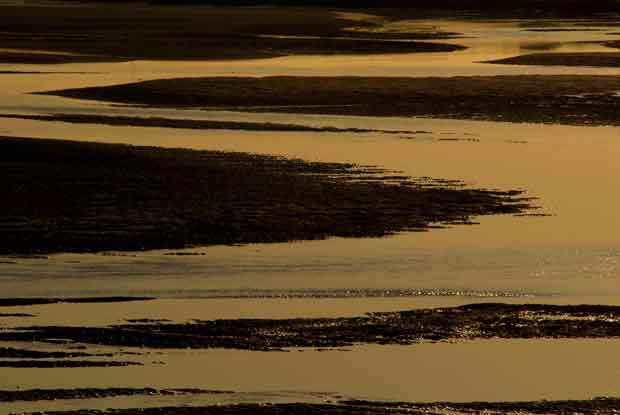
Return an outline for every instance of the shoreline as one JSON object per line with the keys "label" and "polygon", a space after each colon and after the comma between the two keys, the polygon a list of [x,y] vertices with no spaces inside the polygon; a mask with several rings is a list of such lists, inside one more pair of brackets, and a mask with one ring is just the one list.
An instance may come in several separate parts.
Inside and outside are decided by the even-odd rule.
{"label": "shoreline", "polygon": [[[289,7],[193,7],[186,5],[155,6],[139,2],[125,2],[82,4],[76,2],[69,7],[57,7],[52,4],[42,5],[0,6],[0,24],[3,28],[0,38],[3,47],[14,51],[0,51],[0,63],[49,64],[92,62],[114,62],[136,60],[204,60],[254,59],[306,54],[374,54],[389,53],[450,52],[466,49],[462,45],[431,41],[459,37],[454,33],[416,31],[383,36],[371,30],[382,24],[375,21],[347,19],[337,13],[337,9]],[[80,21],[89,21],[87,26]]]}

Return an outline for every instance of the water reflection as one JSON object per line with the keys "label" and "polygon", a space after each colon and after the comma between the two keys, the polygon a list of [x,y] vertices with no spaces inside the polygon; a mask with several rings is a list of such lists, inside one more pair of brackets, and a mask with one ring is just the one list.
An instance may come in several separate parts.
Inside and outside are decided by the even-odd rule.
{"label": "water reflection", "polygon": [[55,256],[48,260],[12,260],[0,265],[0,277],[5,295],[91,294],[150,293],[168,296],[186,296],[201,290],[223,289],[358,288],[399,288],[519,291],[549,294],[620,296],[617,230],[620,224],[616,210],[619,201],[616,190],[620,185],[617,162],[620,151],[620,130],[616,127],[579,127],[405,118],[387,118],[219,112],[118,107],[113,105],[28,94],[37,91],[184,76],[343,75],[426,76],[529,74],[620,74],[619,68],[521,67],[478,63],[487,60],[512,56],[522,52],[524,45],[551,45],[554,51],[595,51],[604,48],[596,42],[612,39],[604,22],[593,28],[578,21],[563,24],[577,31],[534,31],[542,22],[499,21],[483,22],[441,20],[404,22],[389,30],[407,30],[409,25],[422,25],[465,35],[460,41],[470,49],[453,53],[342,57],[295,56],[273,59],[224,62],[138,62],[34,66],[0,65],[0,70],[26,70],[91,72],[82,74],[0,75],[0,112],[33,113],[58,112],[287,123],[321,126],[427,131],[431,134],[406,136],[379,134],[287,133],[239,131],[206,131],[86,125],[3,119],[0,134],[19,136],[57,138],[203,149],[233,150],[325,161],[339,161],[386,166],[413,175],[462,180],[478,187],[523,188],[538,199],[548,217],[490,217],[481,219],[482,225],[393,237],[380,240],[333,240],[305,243],[208,248],[206,257],[173,258],[156,252],[133,257],[85,256]]}
{"label": "water reflection", "polygon": [[[618,340],[528,340],[492,341],[425,344],[411,346],[378,346],[356,347],[346,351],[321,352],[312,350],[268,353],[223,350],[199,351],[174,351],[163,356],[156,354],[144,357],[147,362],[163,359],[166,364],[148,364],[142,367],[66,370],[66,376],[60,376],[61,370],[28,370],[4,369],[0,385],[1,389],[32,388],[115,387],[121,378],[123,386],[169,388],[186,386],[249,392],[218,399],[222,402],[255,400],[282,400],[311,401],[353,397],[380,400],[415,401],[507,401],[553,399],[590,399],[592,394],[613,396],[620,386],[616,356]],[[587,356],[581,360],[574,356]],[[515,358],[526,355],[527,359]]]}

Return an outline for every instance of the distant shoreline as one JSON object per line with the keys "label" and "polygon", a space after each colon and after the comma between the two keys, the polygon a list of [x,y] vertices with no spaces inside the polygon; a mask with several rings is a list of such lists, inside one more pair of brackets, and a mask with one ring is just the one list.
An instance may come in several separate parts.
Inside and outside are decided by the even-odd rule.
{"label": "distant shoreline", "polygon": [[0,5],[0,43],[5,50],[0,50],[0,63],[27,64],[51,64],[101,62],[121,62],[135,60],[223,60],[269,58],[291,55],[337,55],[435,52],[444,53],[466,49],[462,45],[446,43],[445,40],[458,38],[459,34],[422,30],[403,33],[374,32],[386,18],[378,17],[378,21],[360,20],[346,18],[330,9],[293,7],[235,7],[149,6],[142,2],[121,2],[103,2],[91,3],[72,2],[72,7],[56,7],[54,3],[31,6],[27,5],[15,6]]}

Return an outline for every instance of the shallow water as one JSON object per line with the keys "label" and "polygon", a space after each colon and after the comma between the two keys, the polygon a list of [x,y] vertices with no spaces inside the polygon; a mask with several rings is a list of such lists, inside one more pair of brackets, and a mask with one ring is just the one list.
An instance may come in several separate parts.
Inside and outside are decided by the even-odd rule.
{"label": "shallow water", "polygon": [[[288,244],[262,244],[239,247],[214,247],[197,250],[207,255],[188,257],[167,256],[155,251],[137,256],[59,255],[47,260],[13,259],[0,266],[0,275],[7,295],[44,295],[48,291],[59,295],[94,294],[149,293],[161,295],[191,295],[197,290],[222,289],[353,288],[395,288],[521,291],[545,294],[620,296],[619,272],[620,248],[616,232],[620,224],[616,210],[620,180],[616,161],[620,152],[619,129],[614,127],[579,127],[419,119],[371,119],[340,117],[322,117],[322,123],[338,126],[357,126],[431,131],[409,139],[383,134],[334,134],[180,130],[133,127],[129,128],[48,123],[43,131],[38,122],[20,120],[11,123],[6,134],[43,137],[56,137],[166,146],[232,150],[282,155],[306,159],[376,164],[417,176],[428,176],[462,180],[471,185],[496,188],[522,188],[535,197],[548,217],[524,217],[502,216],[480,218],[480,226],[459,226],[449,229],[401,235],[383,239],[339,239]],[[251,115],[249,119],[264,119],[313,123],[319,117]],[[475,138],[480,141],[440,141],[446,138]]]}
{"label": "shallow water", "polygon": [[[301,56],[274,59],[227,62],[140,62],[49,66],[42,69],[98,72],[93,74],[7,75],[0,77],[6,99],[0,100],[0,112],[38,113],[57,112],[289,123],[308,125],[422,131],[426,133],[408,135],[188,130],[51,123],[3,118],[0,134],[191,148],[243,151],[325,161],[342,161],[383,166],[413,175],[462,180],[471,186],[526,189],[530,196],[537,197],[547,217],[482,217],[481,225],[380,239],[341,240],[238,247],[211,247],[200,257],[171,257],[155,252],[132,257],[58,255],[48,260],[10,260],[0,266],[0,275],[6,295],[39,295],[148,294],[168,296],[191,296],[207,290],[330,288],[399,288],[512,291],[572,295],[605,295],[604,302],[620,296],[618,269],[620,250],[616,232],[620,224],[617,214],[619,177],[617,163],[620,147],[619,127],[585,127],[409,118],[352,117],[285,114],[252,114],[217,111],[146,109],[24,93],[28,92],[174,76],[300,74],[316,75],[367,74],[420,76],[443,75],[432,66],[436,63],[453,74],[484,74],[523,73],[524,68],[507,65],[478,64],[474,62],[518,54],[522,44],[559,43],[561,48],[601,48],[574,41],[610,39],[605,31],[528,32],[532,22],[469,22],[437,21],[420,23],[466,34],[467,38],[456,40],[470,46],[465,52],[361,57],[322,57],[320,66],[314,57]],[[526,73],[577,73],[620,74],[617,68],[575,68],[531,66]]]}
{"label": "shallow water", "polygon": [[[216,401],[221,403],[273,401],[333,401],[339,397],[405,401],[513,401],[535,399],[582,399],[615,394],[620,386],[620,366],[615,358],[619,344],[618,340],[520,340],[502,341],[491,340],[477,342],[422,344],[411,346],[373,346],[355,347],[340,351],[294,350],[287,352],[253,352],[220,350],[198,351],[172,351],[164,355],[157,352],[140,358],[146,366],[102,369],[2,369],[4,376],[0,380],[0,389],[33,388],[116,387],[121,380],[124,387],[196,387],[243,392],[231,395],[181,398],[186,404],[199,405]],[[0,409],[55,408],[59,405],[73,405],[81,408],[100,407],[101,402],[59,403],[0,404]],[[136,398],[114,398],[115,404],[123,408],[135,404]],[[170,397],[159,400],[170,402]]]}
{"label": "shallow water", "polygon": [[[559,32],[528,32],[532,22],[484,22],[426,21],[399,23],[403,26],[422,24],[463,33],[465,38],[445,41],[467,45],[469,50],[453,53],[342,57],[303,56],[228,62],[140,62],[46,66],[0,65],[0,70],[90,72],[83,74],[0,75],[0,113],[79,113],[295,123],[304,125],[423,131],[415,134],[210,131],[49,123],[12,119],[0,119],[0,135],[241,151],[317,160],[378,165],[412,175],[462,180],[471,186],[507,189],[518,188],[537,198],[545,217],[482,217],[479,225],[404,234],[382,239],[349,239],[226,247],[195,248],[201,256],[171,256],[165,251],[117,255],[53,255],[46,259],[0,258],[1,297],[44,296],[149,295],[166,298],[158,301],[118,304],[64,304],[0,309],[0,313],[32,312],[35,318],[0,319],[0,329],[23,324],[114,324],[130,318],[166,318],[179,321],[216,318],[353,316],[372,311],[387,311],[488,301],[620,304],[619,187],[620,127],[584,127],[410,118],[382,118],[134,108],[31,94],[27,92],[184,76],[345,75],[428,76],[528,74],[593,74],[620,75],[619,68],[580,68],[496,65],[477,62],[513,56],[543,46],[553,51],[600,51],[603,46],[572,42],[610,40],[611,26],[600,25],[596,31]],[[150,356],[145,367],[97,369],[0,369],[0,389],[106,386],[193,387],[239,391],[218,402],[314,400],[334,399],[334,394],[375,399],[428,400],[498,400],[583,398],[616,393],[620,384],[620,366],[614,363],[619,341],[527,341],[420,344],[412,347],[357,347],[352,351],[269,353],[232,351],[176,352]],[[161,400],[115,399],[100,401],[0,405],[0,412],[6,411],[161,404]],[[191,404],[212,403],[213,397],[189,399]],[[353,293],[343,298],[318,298],[329,293],[335,296],[348,290]],[[562,26],[577,27],[578,20]]]}

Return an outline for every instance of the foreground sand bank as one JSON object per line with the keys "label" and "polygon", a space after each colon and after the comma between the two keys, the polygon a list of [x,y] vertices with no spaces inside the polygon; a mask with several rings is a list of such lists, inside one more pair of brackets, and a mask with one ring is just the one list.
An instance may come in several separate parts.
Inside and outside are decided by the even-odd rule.
{"label": "foreground sand bank", "polygon": [[457,183],[428,179],[414,181],[407,177],[373,168],[333,163],[316,163],[247,154],[84,143],[53,140],[18,139],[5,137],[0,140],[0,161],[5,170],[2,179],[5,195],[0,211],[0,253],[85,252],[108,250],[139,250],[161,248],[177,248],[199,245],[275,242],[309,239],[323,239],[331,236],[352,237],[382,236],[405,230],[426,230],[438,224],[471,223],[474,216],[489,214],[516,214],[530,208],[529,200],[521,198],[521,191],[499,191],[463,188]]}

